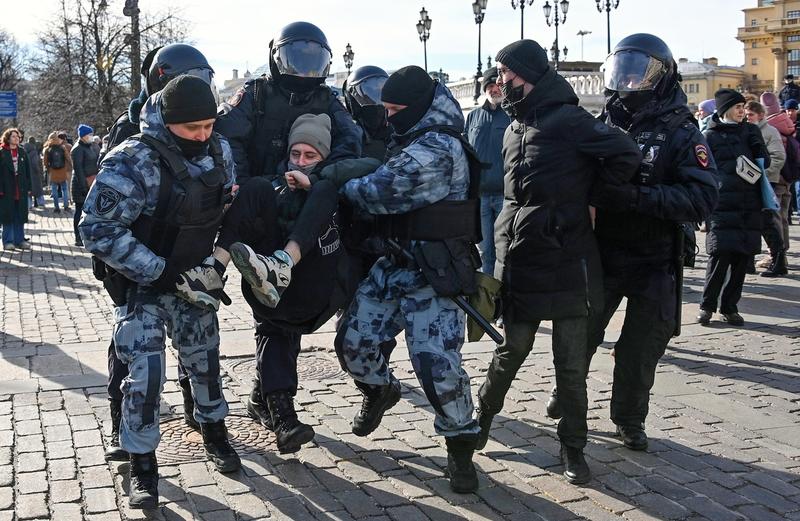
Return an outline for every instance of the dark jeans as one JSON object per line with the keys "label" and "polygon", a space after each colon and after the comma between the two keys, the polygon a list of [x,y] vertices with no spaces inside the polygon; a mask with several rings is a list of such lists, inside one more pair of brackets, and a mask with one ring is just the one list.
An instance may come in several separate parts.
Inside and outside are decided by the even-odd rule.
{"label": "dark jeans", "polygon": [[495,222],[499,214],[502,209],[504,197],[501,193],[496,195],[482,195],[480,198],[481,229],[482,235],[482,240],[479,245],[482,263],[481,272],[494,276],[496,256],[495,249],[495,239],[494,234]]}
{"label": "dark jeans", "polygon": [[728,253],[709,256],[701,306],[705,310],[715,313],[719,301],[719,311],[724,314],[734,313],[738,311],[737,305],[741,297],[749,256],[744,254]]}
{"label": "dark jeans", "polygon": [[[123,397],[121,386],[123,379],[129,375],[128,365],[121,361],[117,356],[113,339],[112,339],[109,345],[108,352],[108,367],[109,375],[107,389],[110,401],[122,401]],[[178,363],[178,380],[181,387],[185,389],[190,388],[190,380],[182,363],[179,358]]]}
{"label": "dark jeans", "polygon": [[[558,435],[562,443],[568,446],[582,449],[587,443],[587,410],[588,404],[586,382],[587,371],[588,317],[576,317],[553,320],[552,346],[558,393],[563,415],[558,425]],[[505,342],[497,346],[484,383],[478,393],[482,409],[492,414],[498,414],[502,409],[505,397],[519,369],[532,349],[539,322],[504,322]]]}
{"label": "dark jeans", "polygon": [[256,331],[256,359],[257,365],[255,386],[259,388],[264,399],[268,394],[278,391],[287,391],[294,397],[298,388],[297,360],[301,347],[301,335],[297,333],[261,326]]}
{"label": "dark jeans", "polygon": [[762,235],[768,247],[771,256],[774,256],[778,253],[788,248],[788,244],[784,244],[783,227],[781,217],[778,212],[770,211],[762,211]]}
{"label": "dark jeans", "polygon": [[81,237],[79,233],[79,228],[78,228],[82,213],[83,201],[79,201],[75,200],[74,203],[73,230],[74,228],[75,242],[78,243],[82,243]]}
{"label": "dark jeans", "polygon": [[[662,303],[640,295],[632,294],[628,296],[624,322],[619,339],[614,346],[615,352],[611,408],[611,419],[616,425],[629,426],[643,426],[649,411],[649,394],[654,384],[656,370],[658,362],[664,353],[675,326],[675,319],[664,319]],[[589,343],[587,368],[599,344],[603,342],[605,329],[619,306],[623,297],[622,293],[606,289],[605,294],[605,306],[602,313],[591,316],[589,323]],[[559,398],[561,398],[561,390],[559,386]]]}

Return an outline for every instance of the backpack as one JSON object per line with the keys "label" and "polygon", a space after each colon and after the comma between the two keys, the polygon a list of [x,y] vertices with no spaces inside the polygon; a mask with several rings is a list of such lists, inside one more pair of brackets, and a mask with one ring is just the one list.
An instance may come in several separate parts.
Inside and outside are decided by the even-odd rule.
{"label": "backpack", "polygon": [[786,136],[786,160],[781,170],[780,174],[786,182],[791,183],[800,180],[800,142],[792,136]]}
{"label": "backpack", "polygon": [[63,146],[60,145],[56,146],[51,146],[48,150],[47,156],[49,168],[59,169],[65,167],[66,163],[66,154]]}

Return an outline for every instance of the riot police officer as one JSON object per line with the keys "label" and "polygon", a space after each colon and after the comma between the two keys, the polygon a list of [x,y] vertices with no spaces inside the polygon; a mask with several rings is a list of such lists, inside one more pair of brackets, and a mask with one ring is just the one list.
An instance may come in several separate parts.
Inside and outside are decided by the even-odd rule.
{"label": "riot police officer", "polygon": [[386,148],[390,135],[386,112],[380,97],[382,88],[389,75],[380,67],[368,65],[356,69],[348,76],[344,90],[345,105],[362,132],[362,156],[374,158],[383,161],[386,154]]}
{"label": "riot police officer", "polygon": [[102,261],[115,303],[113,336],[118,357],[129,366],[129,372],[123,382],[121,446],[130,456],[130,507],[135,508],[156,508],[158,500],[158,469],[155,451],[160,440],[159,423],[160,396],[165,376],[165,342],[168,333],[190,378],[194,402],[193,418],[200,424],[206,454],[220,472],[234,472],[240,467],[240,459],[228,442],[224,419],[229,410],[222,389],[219,365],[219,327],[216,314],[222,295],[224,267],[210,255],[235,178],[231,152],[224,140],[212,132],[217,104],[207,82],[184,74],[169,82],[162,91],[150,97],[142,112],[142,135],[125,141],[108,154],[86,200],[80,231],[87,249]]}
{"label": "riot police officer", "polygon": [[[615,345],[615,364],[610,413],[625,446],[634,450],[646,450],[648,443],[645,428],[650,391],[653,386],[657,364],[676,328],[681,301],[683,231],[679,224],[705,221],[715,206],[718,195],[714,176],[716,167],[705,140],[687,106],[687,99],[680,85],[681,78],[669,47],[658,37],[648,34],[635,34],[622,39],[605,63],[605,86],[608,93],[603,117],[609,125],[624,130],[642,149],[643,160],[632,182],[619,185],[597,184],[591,198],[592,204],[597,208],[595,228],[604,272],[605,307],[592,317],[589,330],[589,359],[603,340],[606,327],[625,296],[627,303],[621,334]],[[556,398],[548,407],[548,414],[560,415]]]}
{"label": "riot police officer", "polygon": [[265,176],[271,179],[275,177],[277,166],[285,156],[289,131],[296,118],[303,113],[328,114],[332,121],[332,142],[330,155],[317,169],[341,159],[360,157],[361,141],[356,127],[348,113],[325,82],[330,66],[332,54],[326,36],[317,26],[306,22],[295,22],[285,26],[270,43],[269,50],[270,75],[250,80],[224,104],[214,129],[229,139],[236,164],[237,182],[243,186],[250,177]]}
{"label": "riot police officer", "polygon": [[[169,81],[182,74],[186,74],[200,78],[213,87],[213,78],[214,72],[204,55],[190,44],[176,43],[154,49],[145,57],[141,71],[144,86],[138,97],[131,100],[128,110],[121,114],[109,131],[109,138],[100,155],[100,163],[108,152],[127,139],[140,132],[140,113],[149,96],[162,90]],[[108,351],[108,364],[109,372],[108,389],[112,426],[111,436],[107,443],[105,454],[106,459],[124,461],[128,459],[128,455],[121,447],[119,441],[122,393],[120,387],[124,378],[128,375],[128,366],[117,357],[112,338]],[[194,405],[188,376],[179,360],[178,367],[178,379],[183,395],[185,422],[194,429],[199,431],[199,426],[193,417]]]}

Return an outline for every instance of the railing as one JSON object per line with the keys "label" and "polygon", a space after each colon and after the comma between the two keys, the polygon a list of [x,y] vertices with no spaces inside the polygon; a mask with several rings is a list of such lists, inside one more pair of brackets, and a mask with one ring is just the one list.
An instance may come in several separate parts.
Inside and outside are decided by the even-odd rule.
{"label": "railing", "polygon": [[603,74],[599,72],[583,73],[567,73],[562,74],[578,96],[602,96],[604,93],[604,81]]}

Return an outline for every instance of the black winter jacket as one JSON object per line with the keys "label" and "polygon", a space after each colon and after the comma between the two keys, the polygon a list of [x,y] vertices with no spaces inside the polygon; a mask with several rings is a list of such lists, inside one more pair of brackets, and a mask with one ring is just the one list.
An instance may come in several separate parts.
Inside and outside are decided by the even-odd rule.
{"label": "black winter jacket", "polygon": [[782,106],[784,105],[787,100],[792,99],[800,101],[800,86],[793,82],[784,86],[779,93],[779,100]]}
{"label": "black winter jacket", "polygon": [[82,203],[85,201],[89,189],[88,178],[97,175],[99,170],[98,165],[98,152],[91,145],[79,140],[77,144],[71,149],[71,156],[73,168],[73,174],[71,184],[72,196],[75,202]]}
{"label": "black winter jacket", "polygon": [[504,304],[514,321],[535,321],[588,315],[590,309],[602,309],[602,273],[589,212],[589,191],[596,179],[601,178],[610,183],[625,183],[634,175],[641,156],[635,144],[622,133],[595,119],[578,105],[578,99],[569,84],[551,68],[517,108],[517,114],[525,114],[511,124],[505,133],[503,147],[505,178],[504,206],[496,223],[496,242],[498,269],[504,283]]}
{"label": "black winter jacket", "polygon": [[751,184],[736,175],[736,164],[738,156],[743,155],[752,160],[763,158],[767,168],[770,163],[769,154],[758,126],[749,123],[731,124],[722,123],[715,114],[706,130],[705,135],[717,164],[717,179],[719,186],[719,201],[709,220],[709,230],[706,240],[706,250],[709,255],[717,255],[725,253],[737,253],[751,255],[759,253],[761,248],[762,206],[760,183]]}

